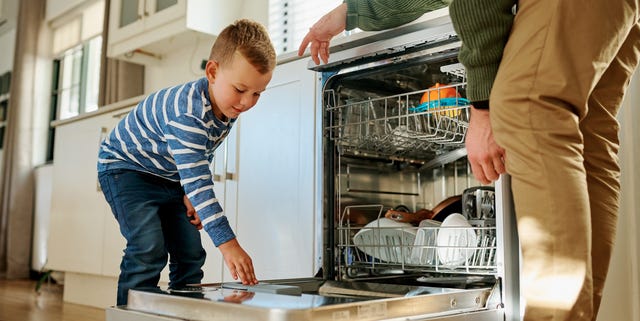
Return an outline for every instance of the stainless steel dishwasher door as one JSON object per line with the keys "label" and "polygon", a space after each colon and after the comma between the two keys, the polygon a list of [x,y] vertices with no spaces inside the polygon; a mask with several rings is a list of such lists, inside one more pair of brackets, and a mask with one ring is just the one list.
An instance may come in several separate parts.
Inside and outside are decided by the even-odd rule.
{"label": "stainless steel dishwasher door", "polygon": [[[395,290],[393,285],[384,285],[383,290],[377,293],[369,292],[368,296],[307,294],[289,295],[255,292],[216,287],[199,292],[172,292],[168,290],[132,290],[129,294],[129,304],[125,307],[109,307],[106,313],[108,321],[135,320],[149,321],[154,320],[188,320],[237,321],[252,320],[294,321],[355,320],[359,321],[380,320],[489,320],[494,321],[503,320],[504,313],[499,302],[499,288],[458,289],[431,287],[421,287],[407,288],[409,293],[403,294]],[[325,282],[332,282],[331,288],[353,291],[380,287],[356,285],[331,281]]]}

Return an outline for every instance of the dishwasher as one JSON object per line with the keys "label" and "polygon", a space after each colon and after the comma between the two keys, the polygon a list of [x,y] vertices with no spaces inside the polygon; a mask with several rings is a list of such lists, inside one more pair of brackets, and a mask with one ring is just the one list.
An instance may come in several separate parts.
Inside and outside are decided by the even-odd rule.
{"label": "dishwasher", "polygon": [[301,279],[266,280],[255,286],[243,286],[237,283],[195,285],[182,289],[138,289],[130,291],[128,306],[107,308],[107,320],[289,320],[293,321],[322,320],[441,320],[520,321],[522,307],[519,288],[519,249],[508,176],[504,175],[492,186],[483,186],[474,179],[467,160],[464,141],[469,119],[469,103],[465,98],[465,70],[457,59],[460,43],[445,8],[427,14],[413,22],[388,31],[356,33],[334,41],[330,62],[317,66],[311,61],[308,66],[322,77],[318,84],[318,122],[322,138],[321,180],[322,190],[322,226],[317,234],[322,240],[322,266],[316,275]]}

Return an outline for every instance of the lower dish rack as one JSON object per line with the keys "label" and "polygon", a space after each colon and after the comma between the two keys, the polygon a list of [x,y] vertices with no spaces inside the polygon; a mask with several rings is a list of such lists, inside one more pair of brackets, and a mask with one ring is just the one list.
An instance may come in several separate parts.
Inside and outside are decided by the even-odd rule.
{"label": "lower dish rack", "polygon": [[430,220],[423,220],[418,227],[407,223],[401,223],[384,217],[384,205],[360,205],[355,207],[377,208],[379,212],[378,219],[364,225],[352,224],[349,215],[354,206],[346,206],[341,216],[338,228],[338,247],[340,255],[338,266],[347,278],[355,278],[372,275],[393,274],[409,272],[432,272],[445,273],[491,275],[497,273],[496,254],[496,232],[495,219],[488,218],[480,219],[467,218],[460,214],[451,214],[441,222]]}

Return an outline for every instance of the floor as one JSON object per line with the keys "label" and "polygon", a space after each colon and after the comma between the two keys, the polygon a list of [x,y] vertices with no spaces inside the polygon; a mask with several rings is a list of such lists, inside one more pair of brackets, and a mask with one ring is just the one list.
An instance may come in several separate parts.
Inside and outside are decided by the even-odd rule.
{"label": "floor", "polygon": [[62,300],[63,286],[51,283],[43,285],[38,292],[35,289],[36,285],[36,281],[30,280],[0,280],[0,321],[105,321],[105,311],[101,309],[63,302]]}

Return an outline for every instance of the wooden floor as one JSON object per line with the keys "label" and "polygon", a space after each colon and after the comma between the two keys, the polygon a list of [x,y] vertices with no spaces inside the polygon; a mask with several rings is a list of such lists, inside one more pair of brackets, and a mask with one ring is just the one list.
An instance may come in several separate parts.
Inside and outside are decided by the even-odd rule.
{"label": "wooden floor", "polygon": [[39,293],[35,291],[36,282],[31,280],[0,280],[0,321],[105,321],[105,311],[101,309],[68,303],[63,303],[62,297],[63,289],[62,285],[50,284],[44,284],[40,289]]}

